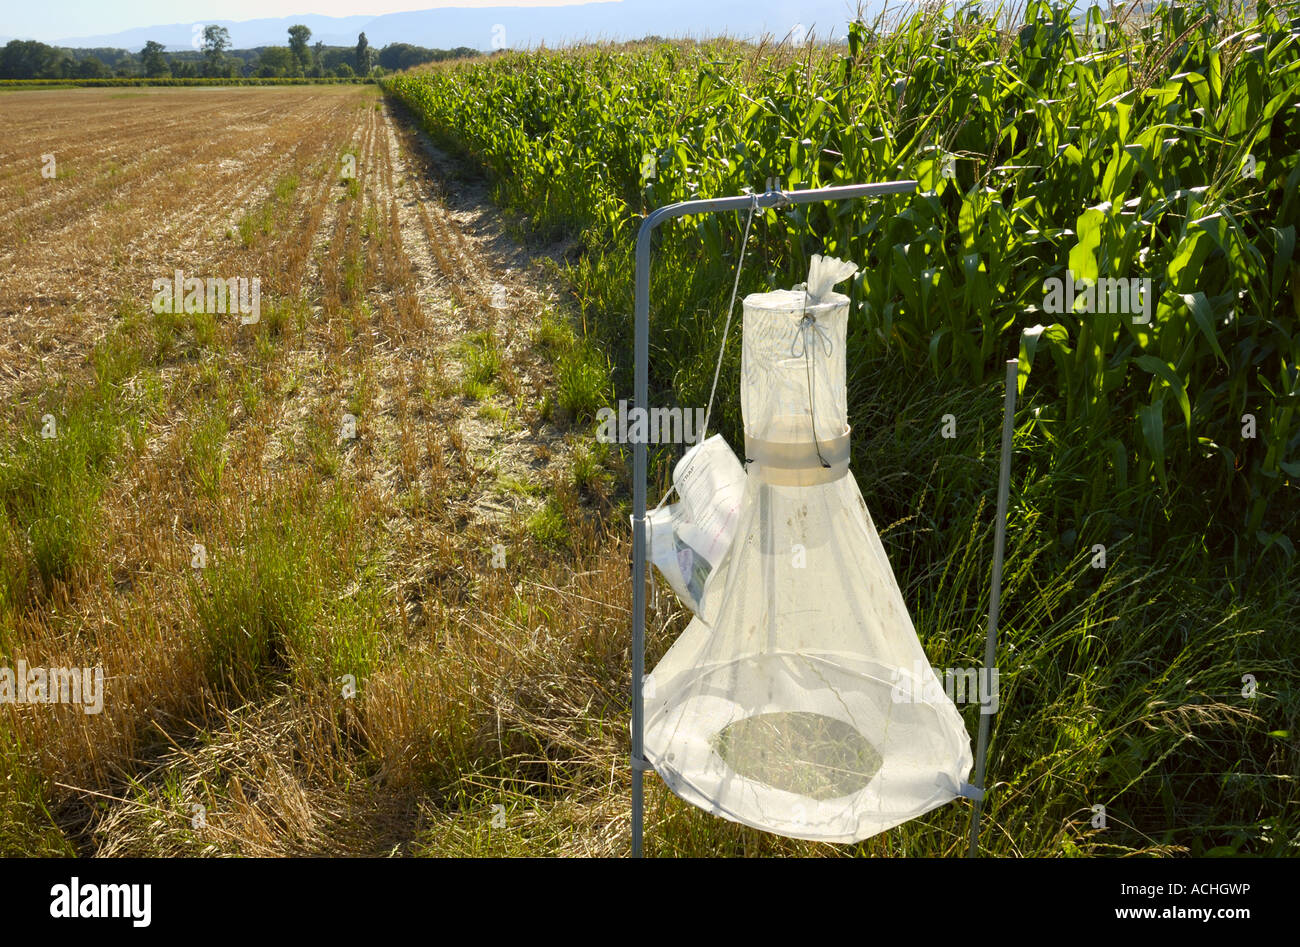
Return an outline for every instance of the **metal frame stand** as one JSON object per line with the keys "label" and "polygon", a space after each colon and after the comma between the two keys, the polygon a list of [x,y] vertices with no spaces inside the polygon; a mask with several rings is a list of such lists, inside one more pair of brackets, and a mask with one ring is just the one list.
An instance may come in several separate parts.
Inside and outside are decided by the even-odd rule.
{"label": "metal frame stand", "polygon": [[[996,657],[1001,582],[1005,543],[1006,516],[1008,501],[1015,404],[1017,393],[1018,359],[1007,360],[1005,405],[995,532],[994,553],[984,667],[984,681],[988,682]],[[976,857],[978,852],[979,823],[983,800],[987,750],[991,724],[990,716],[981,710],[978,737],[975,784],[980,793],[974,799],[971,815],[969,857]]]}
{"label": "metal frame stand", "polygon": [[[680,202],[657,209],[646,217],[639,228],[636,247],[634,405],[648,411],[649,307],[651,240],[654,231],[665,221],[687,215],[774,208],[785,206],[913,193],[917,186],[916,180],[830,187],[797,191],[784,191],[777,185],[760,194]],[[643,755],[644,705],[643,698],[646,589],[646,500],[647,444],[643,438],[633,442],[633,632],[632,655],[632,857],[641,857],[643,830],[643,774],[650,767]]]}

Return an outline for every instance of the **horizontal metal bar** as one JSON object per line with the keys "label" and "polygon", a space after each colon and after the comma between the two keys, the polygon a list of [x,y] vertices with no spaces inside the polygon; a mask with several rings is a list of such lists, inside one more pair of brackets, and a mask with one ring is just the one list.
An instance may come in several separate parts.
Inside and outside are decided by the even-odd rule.
{"label": "horizontal metal bar", "polygon": [[774,190],[749,195],[679,202],[656,209],[643,220],[638,236],[647,235],[666,219],[694,214],[747,209],[752,206],[765,209],[791,205],[912,193],[918,188],[915,180],[834,186],[794,191]]}

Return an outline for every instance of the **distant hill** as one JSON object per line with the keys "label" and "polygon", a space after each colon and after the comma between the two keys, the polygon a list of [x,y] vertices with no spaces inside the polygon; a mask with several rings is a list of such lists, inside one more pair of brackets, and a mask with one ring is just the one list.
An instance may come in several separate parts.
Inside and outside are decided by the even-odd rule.
{"label": "distant hill", "polygon": [[[203,21],[227,27],[235,49],[285,43],[287,27],[300,23],[312,29],[312,40],[331,45],[354,45],[358,33],[364,31],[372,47],[398,42],[441,48],[463,46],[487,51],[501,45],[511,48],[559,44],[586,39],[632,39],[648,36],[714,36],[724,32],[737,37],[755,37],[768,33],[782,38],[798,25],[824,38],[832,32],[842,38],[856,2],[845,0],[810,0],[759,4],[748,0],[625,0],[550,7],[451,7],[373,16],[330,17],[310,14],[236,22],[227,20]],[[195,48],[195,24],[187,22],[136,28],[113,34],[65,37],[54,44],[65,47],[119,47],[136,50],[152,39],[172,50]]]}

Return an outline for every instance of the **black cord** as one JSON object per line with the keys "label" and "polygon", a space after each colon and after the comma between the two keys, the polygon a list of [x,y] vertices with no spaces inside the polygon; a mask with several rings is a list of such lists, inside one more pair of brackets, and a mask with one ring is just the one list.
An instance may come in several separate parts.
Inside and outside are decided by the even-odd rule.
{"label": "black cord", "polygon": [[[813,370],[812,361],[815,356],[816,342],[816,318],[807,312],[808,297],[807,288],[805,283],[803,315],[800,321],[800,331],[803,336],[804,343],[810,414],[813,441],[817,455],[823,469],[828,469],[832,466],[826,461],[821,452],[816,430],[815,419],[815,394],[813,384]],[[810,345],[808,338],[808,326],[814,326],[814,336]]]}

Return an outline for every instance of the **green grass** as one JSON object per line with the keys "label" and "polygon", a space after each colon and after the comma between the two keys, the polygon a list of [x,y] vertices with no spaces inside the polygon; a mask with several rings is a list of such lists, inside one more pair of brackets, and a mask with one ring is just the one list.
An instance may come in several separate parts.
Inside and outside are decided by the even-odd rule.
{"label": "green grass", "polygon": [[614,478],[609,468],[611,461],[609,445],[604,443],[597,442],[580,446],[574,453],[570,464],[574,483],[580,493],[591,495],[603,495]]}
{"label": "green grass", "polygon": [[461,383],[462,395],[479,402],[489,396],[502,367],[502,354],[494,334],[486,329],[466,337],[460,344],[460,356],[464,371]]}
{"label": "green grass", "polygon": [[[327,478],[334,477],[339,471],[341,464],[341,450],[346,448],[346,442],[340,442],[342,427],[342,418],[334,419],[322,419],[314,415],[308,418],[304,435],[304,442],[301,456],[305,458],[316,473]],[[358,418],[357,436],[361,436],[361,419]]]}
{"label": "green grass", "polygon": [[362,369],[357,376],[346,403],[346,411],[358,419],[368,414],[374,399],[376,391],[376,383],[371,371],[368,367]]}
{"label": "green grass", "polygon": [[542,313],[534,334],[535,340],[544,352],[553,357],[557,357],[569,351],[575,343],[575,332],[563,316],[554,310],[548,309]]}
{"label": "green grass", "polygon": [[554,310],[544,310],[533,334],[534,342],[545,356],[554,361],[556,368],[556,386],[553,398],[549,391],[540,409],[542,420],[551,420],[557,406],[572,422],[594,421],[597,412],[610,403],[613,386],[609,361],[592,341],[581,339],[563,315]]}
{"label": "green grass", "polygon": [[193,574],[190,588],[198,621],[196,632],[210,681],[244,688],[287,676],[305,685],[319,686],[346,672],[362,680],[379,654],[383,588],[358,536],[354,494],[345,485],[287,488],[248,512],[239,530],[228,539],[207,542],[208,567]]}
{"label": "green grass", "polygon": [[[143,316],[125,311],[120,323],[91,353],[93,379],[85,386],[74,387],[45,405],[29,407],[17,416],[17,434],[0,446],[0,533],[5,539],[5,552],[0,558],[0,618],[34,591],[48,590],[54,583],[70,579],[77,568],[91,560],[97,536],[98,500],[112,461],[125,436],[137,431],[143,411],[156,404],[157,392],[151,387],[143,390],[144,399],[131,399],[122,387],[142,366],[149,333]],[[0,646],[3,642],[3,628],[0,624]]]}
{"label": "green grass", "polygon": [[556,367],[556,404],[577,421],[594,421],[599,409],[609,404],[612,387],[608,362],[595,346],[587,343],[576,343],[560,355]]}
{"label": "green grass", "polygon": [[201,419],[190,431],[184,454],[184,469],[199,493],[211,500],[216,500],[220,494],[226,463],[225,441],[229,430],[229,413],[224,401],[218,401],[206,418]]}
{"label": "green grass", "polygon": [[237,227],[241,243],[245,247],[252,247],[276,232],[276,220],[292,203],[301,182],[296,174],[290,173],[276,179],[272,186],[269,198],[256,208],[245,211],[238,223]]}
{"label": "green grass", "polygon": [[27,857],[74,857],[77,853],[75,847],[65,838],[47,804],[42,779],[22,762],[22,747],[16,741],[16,735],[9,727],[0,728],[0,852],[7,857],[21,855]]}
{"label": "green grass", "polygon": [[525,479],[518,475],[508,473],[498,478],[497,485],[503,492],[520,496],[535,496],[543,491],[543,487],[538,483]]}
{"label": "green grass", "polygon": [[476,414],[480,418],[493,422],[503,427],[507,426],[509,419],[509,414],[507,410],[501,406],[489,403],[484,403],[479,405]]}
{"label": "green grass", "polygon": [[[38,433],[24,435],[0,462],[0,493],[10,524],[9,534],[25,545],[33,574],[45,584],[69,578],[74,568],[88,556],[94,535],[95,515],[104,466],[113,451],[117,426],[110,410],[92,407],[61,418],[52,414],[59,431],[56,437],[46,439]],[[23,575],[21,571],[7,577],[8,592],[3,597],[10,602],[17,595]]]}
{"label": "green grass", "polygon": [[567,548],[570,538],[569,528],[563,507],[553,497],[527,520],[527,531],[531,538],[540,545],[552,549],[562,549]]}
{"label": "green grass", "polygon": [[240,218],[237,226],[240,239],[244,247],[251,247],[262,238],[268,236],[274,232],[274,215],[273,208],[269,205],[264,205],[253,211],[247,212]]}
{"label": "green grass", "polygon": [[304,300],[280,299],[272,299],[262,296],[260,304],[259,324],[261,332],[271,338],[278,338],[282,336],[286,328],[292,323],[300,333],[305,330],[306,320],[311,307]]}
{"label": "green grass", "polygon": [[300,182],[297,175],[291,173],[278,178],[273,187],[273,196],[276,202],[280,204],[288,203],[296,192]]}

